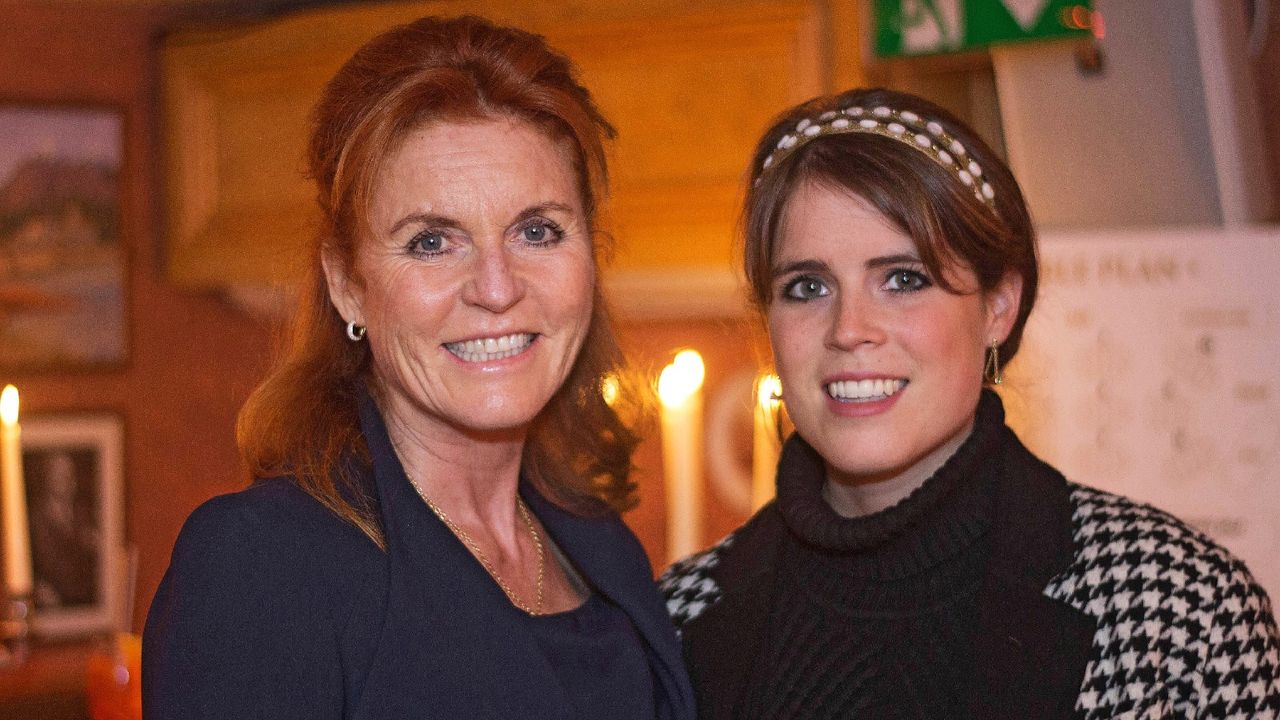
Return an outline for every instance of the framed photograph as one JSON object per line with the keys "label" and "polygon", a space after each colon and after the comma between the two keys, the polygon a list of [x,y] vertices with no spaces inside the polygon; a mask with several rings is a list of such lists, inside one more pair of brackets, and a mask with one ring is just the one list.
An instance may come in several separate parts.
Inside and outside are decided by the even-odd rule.
{"label": "framed photograph", "polygon": [[22,420],[22,457],[29,518],[34,585],[34,633],[45,638],[79,635],[110,629],[120,614],[124,581],[121,559],[123,540],[122,422],[118,416],[107,414],[33,415]]}
{"label": "framed photograph", "polygon": [[125,251],[120,235],[120,174],[122,157],[123,113],[112,108],[0,103],[0,368],[26,370],[71,369],[121,365],[127,360],[126,271]]}

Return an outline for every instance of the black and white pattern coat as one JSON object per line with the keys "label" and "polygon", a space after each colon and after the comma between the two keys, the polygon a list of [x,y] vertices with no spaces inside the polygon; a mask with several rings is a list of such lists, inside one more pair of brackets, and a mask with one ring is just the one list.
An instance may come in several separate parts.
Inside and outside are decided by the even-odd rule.
{"label": "black and white pattern coat", "polygon": [[[1006,427],[1000,450],[987,466],[999,475],[994,554],[980,593],[979,637],[970,697],[957,717],[1049,720],[1055,718],[1151,720],[1169,718],[1280,720],[1280,646],[1269,600],[1241,563],[1200,533],[1159,510],[1071,482],[1030,454]],[[660,580],[671,616],[680,628],[702,718],[732,718],[767,621],[778,535],[785,531],[781,515],[772,504],[723,542],[670,568]]]}

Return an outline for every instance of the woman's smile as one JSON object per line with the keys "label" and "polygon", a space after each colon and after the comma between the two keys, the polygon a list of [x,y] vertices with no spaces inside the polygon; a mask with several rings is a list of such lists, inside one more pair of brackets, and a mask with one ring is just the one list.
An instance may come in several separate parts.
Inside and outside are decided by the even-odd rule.
{"label": "woman's smile", "polygon": [[906,386],[907,381],[902,379],[884,378],[864,378],[862,379],[843,379],[830,381],[827,385],[827,392],[833,399],[843,402],[854,402],[861,403],[882,400],[894,395]]}
{"label": "woman's smile", "polygon": [[537,336],[533,333],[522,332],[493,337],[484,337],[444,343],[444,347],[456,357],[467,363],[489,363],[519,356],[529,350]]}

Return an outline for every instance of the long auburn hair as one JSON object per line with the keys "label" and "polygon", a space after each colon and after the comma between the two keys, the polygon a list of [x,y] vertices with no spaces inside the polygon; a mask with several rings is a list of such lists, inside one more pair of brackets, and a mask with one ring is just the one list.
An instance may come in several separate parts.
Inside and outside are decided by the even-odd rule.
{"label": "long auburn hair", "polygon": [[[588,218],[592,225],[598,263],[604,244],[595,226],[596,211],[608,188],[604,142],[615,134],[575,75],[574,65],[537,35],[470,16],[455,18],[428,17],[390,30],[367,43],[332,77],[313,112],[309,150],[309,172],[317,186],[322,225],[313,242],[298,307],[278,363],[241,409],[236,435],[244,462],[254,477],[289,476],[310,495],[382,546],[384,541],[374,500],[357,481],[371,460],[360,428],[357,404],[359,382],[371,378],[371,357],[366,344],[346,340],[343,319],[332,304],[321,261],[323,254],[352,268],[358,241],[365,234],[370,191],[381,164],[408,133],[426,123],[506,117],[529,123],[569,150]],[[629,478],[632,454],[640,439],[635,425],[649,418],[645,396],[626,367],[597,284],[591,321],[582,349],[566,381],[532,423],[522,458],[522,474],[553,502],[582,515],[633,506],[635,485]],[[626,386],[609,405],[600,390],[606,379]]]}

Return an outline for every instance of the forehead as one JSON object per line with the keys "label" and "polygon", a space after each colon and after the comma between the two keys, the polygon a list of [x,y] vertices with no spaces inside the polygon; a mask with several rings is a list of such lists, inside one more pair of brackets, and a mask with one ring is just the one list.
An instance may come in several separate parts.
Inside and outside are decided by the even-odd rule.
{"label": "forehead", "polygon": [[371,214],[375,223],[381,215],[406,211],[442,211],[498,202],[541,202],[553,200],[575,206],[580,204],[576,175],[567,143],[549,136],[544,130],[528,122],[506,118],[493,118],[467,121],[436,121],[415,128],[393,147],[379,167],[372,183]]}
{"label": "forehead", "polygon": [[566,142],[558,141],[538,126],[514,118],[497,117],[471,120],[435,121],[416,127],[393,145],[383,161],[375,178],[375,184],[417,167],[438,168],[441,172],[453,169],[479,167],[511,168],[533,164],[550,165],[552,169],[569,165],[571,156]]}
{"label": "forehead", "polygon": [[783,205],[774,251],[775,261],[793,260],[803,256],[822,255],[823,259],[858,258],[890,252],[898,254],[917,251],[916,243],[889,218],[857,194],[819,182],[805,181],[800,184]]}

